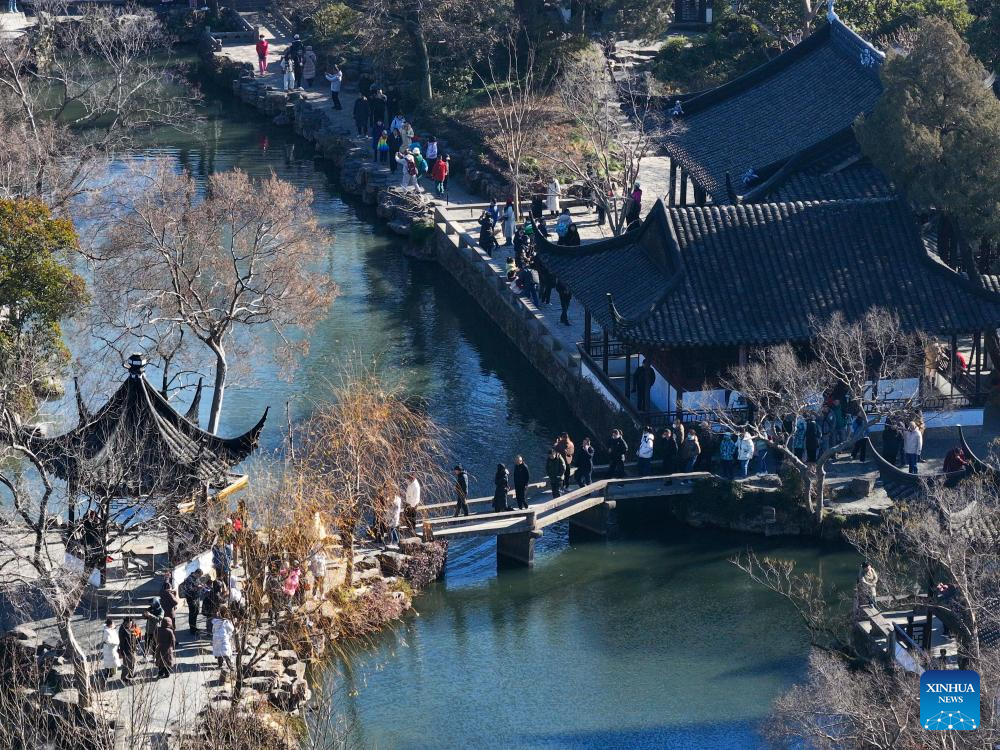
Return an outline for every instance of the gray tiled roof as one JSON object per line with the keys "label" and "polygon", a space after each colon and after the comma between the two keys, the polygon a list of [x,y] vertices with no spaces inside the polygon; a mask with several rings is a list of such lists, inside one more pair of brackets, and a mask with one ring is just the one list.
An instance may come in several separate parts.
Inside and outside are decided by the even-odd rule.
{"label": "gray tiled roof", "polygon": [[890,180],[862,154],[851,127],[829,139],[796,155],[770,174],[761,175],[761,181],[745,192],[737,201],[746,203],[768,201],[780,202],[802,200],[835,200],[861,198],[889,197],[897,193]]}
{"label": "gray tiled roof", "polygon": [[[659,201],[639,229],[614,239],[567,248],[540,241],[542,261],[605,326],[612,326],[618,337],[650,347],[759,345],[810,340],[809,316],[824,319],[839,311],[854,320],[876,305],[895,311],[906,328],[944,336],[1000,326],[1000,296],[977,288],[926,253],[913,216],[901,200],[868,200],[693,206],[666,209]],[[623,320],[615,318],[606,299],[610,293]]]}
{"label": "gray tiled roof", "polygon": [[267,415],[266,410],[258,423],[244,434],[233,438],[222,438],[202,430],[187,417],[178,413],[158,391],[149,384],[143,375],[134,376],[130,374],[105,405],[92,416],[81,413],[82,424],[66,434],[50,438],[31,437],[32,447],[58,478],[74,483],[89,495],[122,498],[152,495],[169,496],[205,484],[223,486],[230,469],[244,460],[256,445]]}
{"label": "gray tiled roof", "polygon": [[739,192],[741,177],[750,170],[759,173],[848,128],[859,114],[871,111],[881,92],[878,71],[883,56],[838,20],[832,20],[797,46],[758,68],[722,86],[689,99],[683,104],[684,114],[674,120],[662,140],[667,151],[716,202],[726,201],[726,176],[727,172]]}

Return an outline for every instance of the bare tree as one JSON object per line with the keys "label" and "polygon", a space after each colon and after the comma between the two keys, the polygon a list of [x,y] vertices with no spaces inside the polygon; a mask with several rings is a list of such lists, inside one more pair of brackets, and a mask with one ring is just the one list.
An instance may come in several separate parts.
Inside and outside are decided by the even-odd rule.
{"label": "bare tree", "polygon": [[289,351],[308,348],[307,332],[321,319],[337,293],[337,286],[322,266],[330,239],[319,225],[311,209],[312,195],[274,177],[255,181],[239,170],[211,175],[203,200],[191,175],[173,173],[163,164],[142,180],[138,192],[125,192],[120,218],[113,228],[97,265],[95,298],[101,301],[99,327],[127,332],[140,341],[155,334],[158,339],[170,328],[184,329],[209,350],[214,362],[214,386],[208,431],[217,431],[233,350],[247,358],[262,347],[262,328],[275,333],[284,345],[273,351],[283,365],[290,361]]}
{"label": "bare tree", "polygon": [[[891,655],[862,667],[849,634],[855,614],[848,620],[845,608],[832,598],[818,577],[795,572],[793,562],[756,556],[752,551],[733,560],[752,580],[789,601],[806,626],[815,648],[805,681],[777,700],[771,721],[765,723],[765,734],[777,747],[813,747],[830,750],[868,750],[872,748],[993,748],[1000,740],[996,709],[1000,677],[1000,650],[985,637],[1000,628],[1000,559],[995,530],[1000,527],[1000,498],[988,475],[971,478],[951,489],[939,484],[928,485],[926,496],[886,514],[878,524],[861,526],[846,533],[847,540],[877,571],[878,598],[889,597],[901,608],[908,602],[944,622],[955,638],[960,666],[978,671],[981,677],[981,722],[970,744],[956,743],[953,734],[925,731],[918,722],[919,674],[904,670]],[[929,653],[911,649],[910,656],[921,669],[938,668]]]}
{"label": "bare tree", "polygon": [[996,651],[980,664],[981,688],[981,722],[974,732],[927,731],[920,723],[920,683],[919,676],[894,664],[886,665],[876,663],[860,666],[821,652],[814,652],[810,658],[806,679],[777,700],[771,717],[763,723],[763,733],[773,747],[791,749],[805,746],[819,750],[898,750],[902,748],[920,748],[928,750],[954,750],[958,748],[988,750],[1000,743],[1000,734],[995,707],[998,699],[997,686],[1000,679],[1000,660]]}
{"label": "bare tree", "polygon": [[521,204],[522,166],[530,148],[531,127],[540,110],[540,101],[536,93],[536,57],[534,47],[530,40],[526,41],[525,52],[520,52],[518,36],[512,33],[499,46],[501,51],[506,53],[506,63],[497,64],[494,53],[486,57],[486,74],[473,67],[486,94],[492,118],[490,140],[504,161],[508,178],[513,189],[515,211],[519,213]]}
{"label": "bare tree", "polygon": [[441,492],[451,484],[443,470],[446,462],[441,443],[441,431],[421,407],[395,387],[388,385],[372,365],[349,369],[333,390],[331,403],[319,405],[302,428],[301,446],[296,452],[310,480],[310,489],[317,507],[332,517],[339,530],[347,564],[347,585],[352,583],[354,550],[357,537],[387,510],[387,505],[396,494],[403,495],[406,475],[413,473],[424,487],[425,497]]}
{"label": "bare tree", "polygon": [[738,393],[750,407],[748,415],[721,406],[713,411],[713,419],[733,432],[748,430],[752,438],[767,441],[769,448],[781,453],[786,461],[801,476],[804,501],[819,522],[822,518],[826,465],[839,452],[852,445],[858,436],[849,428],[818,451],[814,461],[808,454],[794,449],[794,433],[778,440],[764,428],[768,420],[790,416],[804,420],[820,414],[824,394],[838,387],[863,412],[869,427],[884,418],[914,417],[923,402],[922,389],[903,391],[896,383],[901,380],[917,381],[921,376],[924,359],[924,337],[904,331],[896,314],[874,307],[858,320],[849,322],[839,312],[826,321],[812,320],[813,344],[807,354],[787,344],[754,352],[746,365],[734,367],[713,386],[706,385],[704,389],[719,388]]}
{"label": "bare tree", "polygon": [[6,146],[0,153],[0,197],[39,196],[58,212],[64,212],[72,201],[83,193],[105,189],[98,179],[109,161],[143,131],[156,126],[189,127],[194,120],[191,92],[174,80],[169,36],[152,10],[129,6],[124,8],[90,6],[71,20],[65,20],[66,9],[61,2],[35,3],[39,26],[24,37],[0,37],[0,129]]}
{"label": "bare tree", "polygon": [[[912,597],[915,590],[926,590],[929,598],[922,606],[946,624],[957,640],[959,661],[973,670],[983,657],[982,634],[1000,628],[1000,561],[994,529],[1000,521],[1000,503],[996,489],[984,478],[975,478],[952,489],[937,484],[929,487],[925,502],[886,515],[878,526],[863,526],[847,533],[848,541],[878,569],[880,587],[887,594],[903,598]],[[943,583],[948,586],[946,596],[937,597],[932,583]]]}
{"label": "bare tree", "polygon": [[654,150],[653,134],[660,117],[649,96],[631,78],[615,89],[603,58],[592,49],[575,60],[564,72],[555,89],[564,113],[585,141],[587,152],[582,158],[565,149],[565,144],[558,140],[539,152],[539,157],[555,171],[571,175],[574,181],[582,183],[584,190],[605,207],[611,230],[616,235],[622,234],[628,226],[629,194],[638,180],[642,161]]}

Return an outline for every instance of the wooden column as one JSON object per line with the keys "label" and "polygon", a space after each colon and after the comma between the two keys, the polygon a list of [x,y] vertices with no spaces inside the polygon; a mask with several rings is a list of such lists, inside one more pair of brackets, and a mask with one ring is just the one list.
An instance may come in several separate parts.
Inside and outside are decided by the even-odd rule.
{"label": "wooden column", "polygon": [[669,170],[668,204],[668,206],[675,206],[677,203],[677,184],[678,168],[676,163],[671,159]]}
{"label": "wooden column", "polygon": [[678,205],[682,206],[687,204],[687,189],[688,175],[686,170],[682,168],[680,171],[680,196]]}
{"label": "wooden column", "polygon": [[981,381],[982,359],[982,332],[976,332],[974,340],[974,349],[973,353],[975,372],[975,394],[977,401],[981,394]]}
{"label": "wooden column", "polygon": [[588,356],[590,356],[590,349],[592,334],[592,317],[589,308],[585,308],[584,331],[584,347]]}
{"label": "wooden column", "polygon": [[631,383],[631,360],[632,352],[627,342],[625,345],[625,400],[630,403]]}
{"label": "wooden column", "polygon": [[606,329],[603,331],[602,352],[602,369],[607,376],[609,369],[609,335]]}
{"label": "wooden column", "polygon": [[950,379],[950,395],[954,395],[957,357],[957,336],[952,334],[950,342],[950,361],[949,365]]}

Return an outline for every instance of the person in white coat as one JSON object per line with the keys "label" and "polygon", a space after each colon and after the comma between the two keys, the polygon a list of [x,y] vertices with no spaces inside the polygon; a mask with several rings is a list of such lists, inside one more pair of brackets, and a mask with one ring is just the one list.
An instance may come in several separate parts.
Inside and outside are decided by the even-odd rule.
{"label": "person in white coat", "polygon": [[512,245],[515,229],[516,219],[515,212],[512,200],[508,200],[505,206],[503,214],[503,222],[502,229],[505,239],[505,245],[508,246]]}
{"label": "person in white coat", "polygon": [[224,663],[230,672],[233,668],[232,656],[233,652],[233,643],[234,625],[230,619],[228,606],[222,605],[212,622],[212,649],[213,655],[217,660],[219,668],[224,671]]}
{"label": "person in white coat", "polygon": [[105,679],[110,680],[114,678],[116,671],[123,664],[118,650],[120,643],[118,630],[111,618],[107,618],[103,629],[102,640],[102,666],[105,671]]}
{"label": "person in white coat", "polygon": [[918,469],[917,464],[922,452],[922,434],[914,421],[910,421],[903,433],[903,449],[904,457],[909,469],[909,473],[914,474],[918,474]]}
{"label": "person in white coat", "polygon": [[283,74],[283,87],[286,92],[294,89],[296,85],[294,71],[294,67],[291,61],[285,58],[282,58],[280,63]]}
{"label": "person in white coat", "polygon": [[654,434],[651,427],[645,426],[636,452],[637,460],[637,468],[640,476],[648,475],[651,471],[652,460],[654,453]]}
{"label": "person in white coat", "polygon": [[736,451],[738,464],[740,468],[740,478],[746,478],[748,475],[748,470],[749,462],[752,458],[754,454],[754,442],[750,435],[749,431],[745,430],[740,438],[737,442]]}
{"label": "person in white coat", "polygon": [[411,473],[407,476],[408,481],[405,494],[405,515],[408,525],[415,534],[417,530],[417,518],[418,510],[421,505],[421,496],[422,488],[415,474]]}
{"label": "person in white coat", "polygon": [[559,213],[560,209],[561,186],[557,178],[553,176],[547,187],[547,208],[552,217]]}

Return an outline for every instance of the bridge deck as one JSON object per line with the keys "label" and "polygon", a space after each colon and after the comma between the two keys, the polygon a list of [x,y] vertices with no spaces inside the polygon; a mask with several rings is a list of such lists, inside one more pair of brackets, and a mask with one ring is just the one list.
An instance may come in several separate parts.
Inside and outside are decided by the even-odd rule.
{"label": "bridge deck", "polygon": [[[478,513],[473,515],[456,517],[433,515],[425,521],[434,539],[450,539],[490,535],[498,536],[536,531],[613,500],[623,500],[689,494],[694,490],[694,480],[710,478],[711,474],[704,472],[687,474],[663,475],[623,479],[604,479],[566,493],[553,499],[543,483],[528,485],[534,492],[529,495],[529,510]],[[426,506],[427,511],[434,513],[455,509],[454,503],[438,503]],[[492,497],[468,499],[469,507],[492,504]]]}

